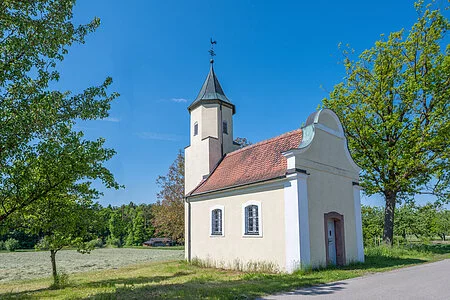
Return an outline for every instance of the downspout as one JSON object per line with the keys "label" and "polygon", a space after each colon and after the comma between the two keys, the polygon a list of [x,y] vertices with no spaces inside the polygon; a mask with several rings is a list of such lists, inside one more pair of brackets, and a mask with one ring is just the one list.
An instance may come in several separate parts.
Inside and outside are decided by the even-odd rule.
{"label": "downspout", "polygon": [[191,262],[191,204],[186,196],[186,202],[188,206],[188,221],[187,219],[188,225],[188,234],[187,239],[188,249],[187,247],[188,254],[187,256],[188,262]]}

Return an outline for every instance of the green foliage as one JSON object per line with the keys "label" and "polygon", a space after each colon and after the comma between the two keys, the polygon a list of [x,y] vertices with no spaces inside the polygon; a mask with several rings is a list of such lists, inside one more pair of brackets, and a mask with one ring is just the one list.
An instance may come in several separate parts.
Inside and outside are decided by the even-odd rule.
{"label": "green foliage", "polygon": [[158,177],[157,182],[161,189],[157,196],[158,200],[157,204],[153,206],[153,216],[152,223],[155,229],[155,233],[156,235],[170,238],[178,243],[183,244],[184,242],[184,167],[185,161],[183,153],[180,150],[177,157],[170,167],[167,175]]}
{"label": "green foliage", "polygon": [[239,148],[243,148],[252,144],[252,142],[251,142],[245,138],[238,137],[236,138],[235,138],[234,142],[238,144],[239,144]]}
{"label": "green foliage", "polygon": [[403,246],[388,247],[384,245],[372,247],[365,247],[365,256],[380,257],[398,258],[405,257],[425,257],[433,255],[431,252],[425,250],[410,248]]}
{"label": "green foliage", "polygon": [[123,206],[119,209],[117,209],[113,211],[110,215],[109,226],[109,230],[111,234],[111,239],[115,239],[119,241],[117,244],[119,247],[124,244],[124,237],[125,239],[127,233],[124,212],[125,207]]}
{"label": "green foliage", "polygon": [[[436,195],[442,201],[449,201],[450,189],[450,140],[450,86],[447,81],[450,76],[450,46],[445,42],[444,37],[450,26],[449,22],[438,9],[433,10],[430,5],[425,7],[420,2],[415,5],[419,16],[416,22],[408,32],[401,30],[382,37],[372,48],[362,52],[356,61],[352,57],[352,51],[344,50],[346,75],[343,82],[335,86],[329,97],[323,100],[323,106],[335,110],[343,123],[352,155],[358,165],[362,167],[361,184],[368,195],[377,194],[384,196],[386,201],[383,238],[388,244],[392,243],[396,202],[411,199],[416,193],[430,193]],[[447,49],[442,49],[441,45],[447,45]]]}
{"label": "green foliage", "polygon": [[19,241],[15,239],[11,238],[8,238],[4,243],[5,249],[12,252],[18,249],[19,249]]}
{"label": "green foliage", "polygon": [[61,272],[60,273],[56,275],[56,277],[54,281],[50,287],[50,289],[60,289],[64,288],[68,286],[70,282],[69,281],[69,276],[67,273]]}
{"label": "green foliage", "polygon": [[69,192],[94,197],[98,195],[98,191],[85,187],[93,180],[100,180],[108,187],[119,188],[113,176],[102,164],[114,155],[114,150],[104,148],[104,140],[100,138],[94,141],[85,140],[82,132],[73,131],[73,126],[77,120],[91,120],[107,117],[111,102],[119,94],[106,92],[112,82],[111,78],[107,78],[99,85],[87,88],[79,94],[73,94],[69,91],[52,90],[53,83],[59,79],[59,73],[56,68],[58,63],[63,60],[71,45],[84,43],[86,35],[96,29],[100,23],[98,17],[85,25],[72,24],[74,0],[32,0],[30,1],[1,1],[0,9],[0,153],[0,223],[20,212],[33,203],[52,194]]}
{"label": "green foliage", "polygon": [[[429,203],[421,206],[416,205],[412,202],[408,202],[397,208],[395,222],[395,235],[399,238],[398,242],[409,244],[413,238],[426,242],[440,237],[443,241],[450,232],[450,211],[438,205]],[[383,229],[383,209],[380,207],[372,207],[362,205],[362,222],[365,247],[369,246],[378,245],[377,239],[382,235]]]}
{"label": "green foliage", "polygon": [[25,211],[32,210],[32,213],[24,213],[24,222],[30,232],[39,232],[42,238],[35,246],[36,249],[50,251],[50,254],[54,284],[56,286],[60,285],[59,280],[56,263],[56,255],[58,251],[67,246],[75,247],[80,253],[88,253],[94,249],[95,245],[88,242],[93,238],[89,230],[94,214],[92,200],[84,198],[78,198],[74,195],[62,194],[58,194],[30,204]]}
{"label": "green foliage", "polygon": [[441,239],[445,241],[446,240],[446,236],[450,236],[450,210],[439,209],[437,213],[436,230]]}
{"label": "green foliage", "polygon": [[104,244],[101,238],[98,238],[94,239],[88,242],[88,247],[92,249],[96,248],[100,248],[104,247]]}
{"label": "green foliage", "polygon": [[108,237],[107,240],[107,244],[108,246],[117,247],[122,247],[122,243],[121,243],[120,239],[112,237]]}
{"label": "green foliage", "polygon": [[6,250],[5,242],[0,240],[0,250]]}
{"label": "green foliage", "polygon": [[363,237],[365,246],[377,244],[377,238],[382,236],[383,228],[383,212],[382,208],[378,207],[373,207],[362,205],[361,209],[362,219]]}

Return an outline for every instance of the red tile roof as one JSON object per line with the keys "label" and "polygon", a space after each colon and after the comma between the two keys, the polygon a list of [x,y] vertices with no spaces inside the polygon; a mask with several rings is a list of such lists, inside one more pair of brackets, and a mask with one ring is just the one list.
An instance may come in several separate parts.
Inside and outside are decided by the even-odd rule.
{"label": "red tile roof", "polygon": [[292,149],[298,148],[302,139],[302,130],[298,129],[287,133],[243,148],[227,154],[213,171],[210,176],[201,182],[193,191],[188,194],[189,196],[228,188],[268,180],[286,175],[287,163],[286,159],[282,153]]}

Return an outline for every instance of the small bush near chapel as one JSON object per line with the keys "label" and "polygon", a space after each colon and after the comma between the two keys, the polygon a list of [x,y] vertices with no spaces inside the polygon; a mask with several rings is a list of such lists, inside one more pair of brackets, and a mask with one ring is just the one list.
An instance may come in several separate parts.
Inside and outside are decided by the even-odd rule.
{"label": "small bush near chapel", "polygon": [[13,252],[14,251],[18,249],[19,249],[19,241],[15,239],[11,238],[8,238],[4,243],[6,250]]}

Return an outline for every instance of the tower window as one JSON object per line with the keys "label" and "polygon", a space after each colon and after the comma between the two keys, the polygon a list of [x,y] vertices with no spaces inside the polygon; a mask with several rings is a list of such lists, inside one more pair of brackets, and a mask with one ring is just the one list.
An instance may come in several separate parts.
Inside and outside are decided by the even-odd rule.
{"label": "tower window", "polygon": [[194,136],[198,135],[198,122],[195,122],[194,125],[194,135],[193,133]]}
{"label": "tower window", "polygon": [[226,121],[223,121],[223,132],[224,134],[228,134],[228,125]]}

